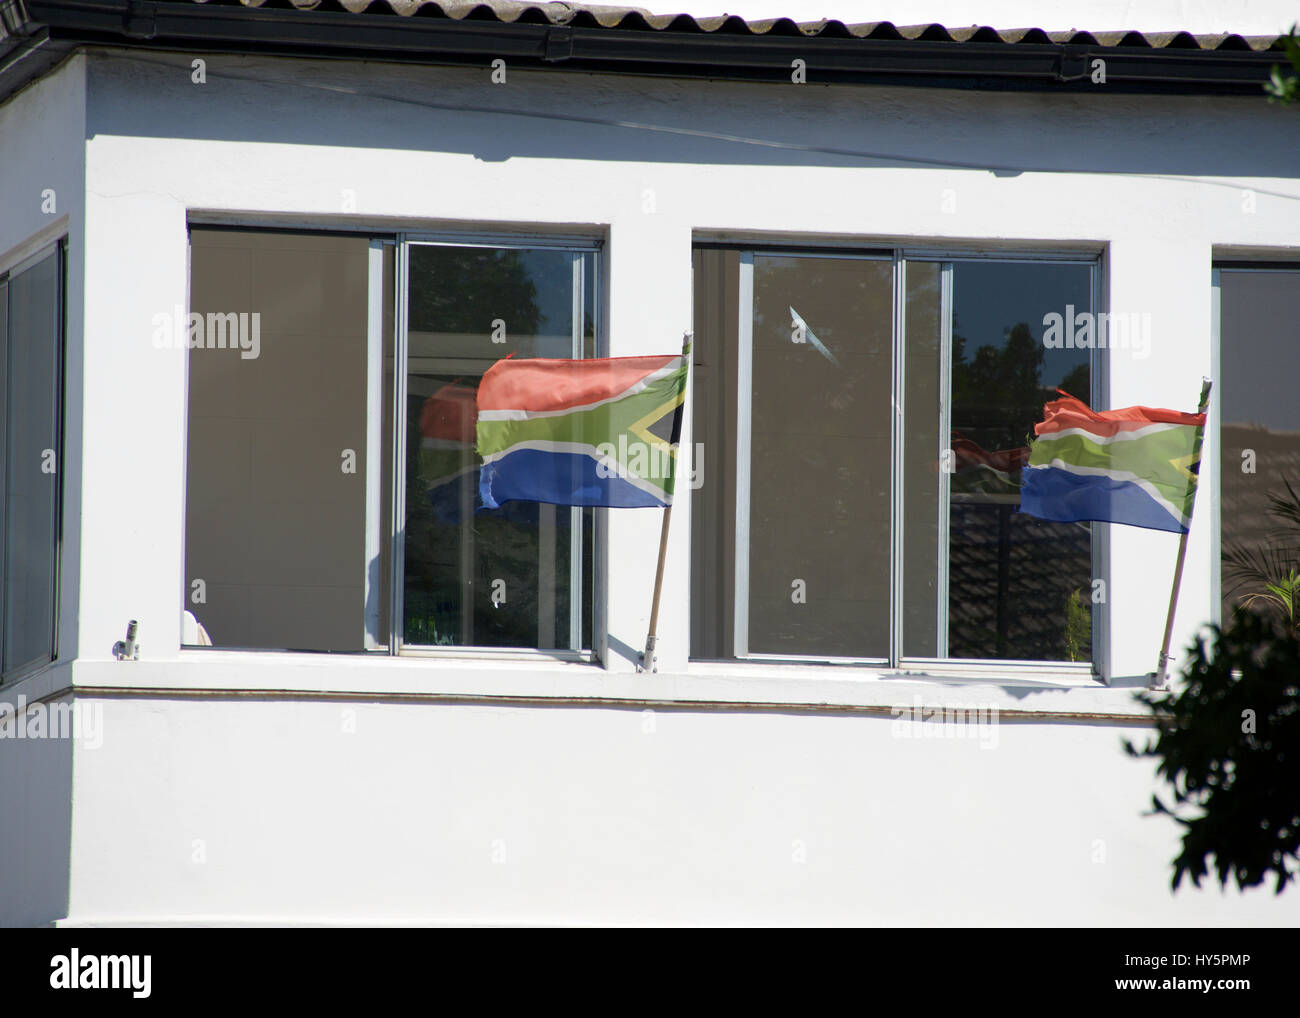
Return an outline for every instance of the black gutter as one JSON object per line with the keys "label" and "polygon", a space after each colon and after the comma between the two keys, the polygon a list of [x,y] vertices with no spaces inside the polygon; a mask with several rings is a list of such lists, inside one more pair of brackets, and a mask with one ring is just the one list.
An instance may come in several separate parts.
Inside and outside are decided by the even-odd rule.
{"label": "black gutter", "polygon": [[[1152,92],[1257,96],[1282,53],[1229,49],[1160,48],[1080,44],[951,42],[669,30],[612,28],[421,16],[129,0],[0,0],[2,21],[21,20],[0,43],[0,100],[81,45],[204,53],[233,53],[486,67],[499,57],[512,67],[552,67],[572,71],[779,82],[790,82],[792,60],[804,60],[808,83],[918,85],[999,90]],[[1105,85],[1091,81],[1094,59],[1105,60]],[[27,55],[16,62],[11,53],[22,50]]]}

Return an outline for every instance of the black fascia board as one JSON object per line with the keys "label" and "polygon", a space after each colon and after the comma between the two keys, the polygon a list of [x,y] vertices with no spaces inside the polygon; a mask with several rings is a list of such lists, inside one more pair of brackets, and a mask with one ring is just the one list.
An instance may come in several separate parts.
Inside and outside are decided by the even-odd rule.
{"label": "black fascia board", "polygon": [[[1281,52],[1071,44],[948,42],[562,26],[472,18],[459,21],[442,17],[126,0],[16,0],[15,9],[27,11],[30,34],[45,31],[45,44],[59,52],[94,45],[201,53],[232,53],[483,66],[497,57],[519,67],[548,67],[583,72],[790,82],[792,60],[805,60],[808,83],[899,84],[1002,90],[1149,92],[1199,94],[1259,94]],[[1091,82],[1092,61],[1105,60],[1105,86]],[[0,46],[0,68],[5,64],[4,45],[25,42],[12,34]],[[14,90],[0,70],[0,97]],[[50,61],[26,61],[30,70]]]}

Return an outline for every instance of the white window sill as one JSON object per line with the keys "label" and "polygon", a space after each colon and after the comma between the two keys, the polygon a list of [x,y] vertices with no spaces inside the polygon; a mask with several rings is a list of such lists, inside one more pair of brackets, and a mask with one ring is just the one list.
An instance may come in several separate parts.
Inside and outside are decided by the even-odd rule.
{"label": "white window sill", "polygon": [[[587,663],[559,661],[541,655],[520,659],[471,657],[403,657],[219,651],[184,651],[171,660],[79,661],[72,664],[71,681],[80,696],[201,698],[210,695],[262,698],[340,698],[406,702],[479,702],[505,706],[570,705],[629,709],[786,710],[895,715],[898,708],[996,709],[1004,719],[1111,722],[1144,719],[1148,712],[1132,697],[1132,687],[1108,688],[1079,671],[1014,676],[995,667],[922,673],[857,666],[739,662],[691,662],[687,671],[646,674],[613,673]],[[5,689],[11,701],[21,689]]]}

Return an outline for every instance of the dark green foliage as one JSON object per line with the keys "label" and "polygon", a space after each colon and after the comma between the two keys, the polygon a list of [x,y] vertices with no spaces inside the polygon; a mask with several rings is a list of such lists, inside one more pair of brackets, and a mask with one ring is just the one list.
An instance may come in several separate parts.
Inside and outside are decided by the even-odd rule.
{"label": "dark green foliage", "polygon": [[411,253],[411,275],[421,284],[410,287],[409,326],[412,331],[485,335],[489,333],[494,319],[506,321],[511,335],[526,336],[537,332],[541,319],[537,298],[537,286],[530,274],[524,252],[506,249],[420,246]]}
{"label": "dark green foliage", "polygon": [[1065,604],[1065,631],[1066,659],[1073,662],[1087,661],[1091,660],[1091,607],[1089,599],[1082,588],[1077,588],[1068,595]]}
{"label": "dark green foliage", "polygon": [[1173,787],[1170,805],[1153,796],[1153,811],[1172,816],[1184,829],[1181,853],[1175,858],[1172,885],[1176,890],[1185,874],[1197,886],[1212,866],[1221,887],[1232,877],[1240,889],[1257,886],[1272,875],[1278,894],[1297,876],[1296,861],[1300,846],[1300,634],[1277,618],[1244,611],[1235,616],[1225,630],[1209,627],[1210,650],[1205,635],[1196,640],[1181,689],[1174,693],[1144,692],[1138,697],[1153,710],[1158,735],[1140,750],[1126,740],[1125,749],[1133,756],[1159,758],[1157,773]]}
{"label": "dark green foliage", "polygon": [[1021,322],[1007,330],[1002,347],[982,345],[967,360],[967,339],[959,334],[953,341],[952,376],[953,406],[967,409],[964,434],[988,450],[1011,448],[1023,444],[1034,422],[1041,419],[1044,402],[1056,396],[1051,388],[1044,388],[1041,382],[1044,358],[1044,345],[1033,335],[1028,324]]}
{"label": "dark green foliage", "polygon": [[1270,102],[1277,102],[1285,105],[1300,101],[1300,42],[1297,38],[1297,26],[1293,24],[1289,33],[1280,40],[1282,49],[1293,70],[1285,73],[1276,65],[1271,69],[1270,80],[1264,87]]}
{"label": "dark green foliage", "polygon": [[1237,595],[1239,604],[1235,614],[1249,611],[1276,615],[1293,628],[1300,624],[1297,611],[1300,607],[1300,494],[1287,478],[1282,478],[1287,493],[1270,492],[1268,514],[1281,525],[1272,532],[1265,544],[1239,544],[1226,547],[1223,553],[1223,575],[1229,586],[1229,593]]}

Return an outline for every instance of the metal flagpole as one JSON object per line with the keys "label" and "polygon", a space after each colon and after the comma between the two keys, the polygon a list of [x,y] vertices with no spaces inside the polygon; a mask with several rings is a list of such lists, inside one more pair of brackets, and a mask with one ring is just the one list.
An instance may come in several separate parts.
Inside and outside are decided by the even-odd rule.
{"label": "metal flagpole", "polygon": [[[673,503],[670,501],[665,507],[661,530],[661,535],[647,640],[637,671],[650,672],[657,672],[657,661],[655,653],[658,619],[670,524]],[[690,356],[692,333],[686,332],[683,339],[682,355],[685,359]],[[684,385],[688,390],[690,382],[690,361],[686,360],[687,375]],[[676,411],[684,417],[686,392],[683,392],[683,405]],[[674,465],[674,499],[676,492],[676,469]]]}
{"label": "metal flagpole", "polygon": [[[1187,529],[1181,534],[1163,641],[1156,671],[1151,674],[1150,688],[1154,690],[1164,690],[1168,688],[1167,679],[1167,668],[1177,600],[1183,571],[1192,515],[1194,509],[1196,492],[1194,492],[1188,516]],[[1209,379],[1204,379],[1201,394],[1198,413],[1206,414],[1212,383]],[[1199,490],[1200,464],[1198,459],[1197,470],[1197,487]],[[1202,425],[1202,452],[1203,448],[1204,425]]]}

